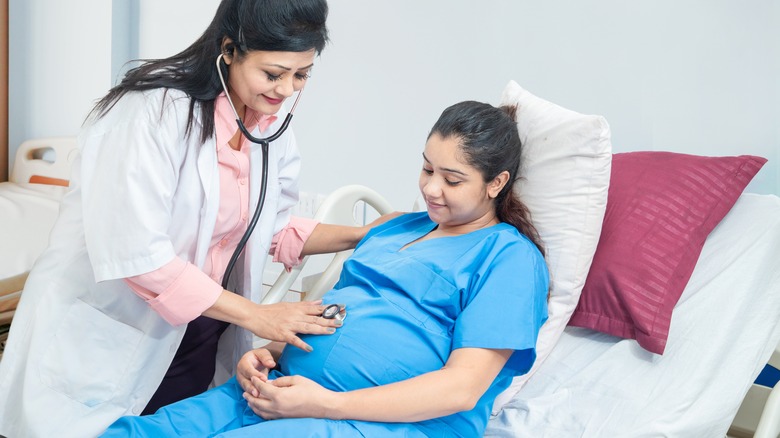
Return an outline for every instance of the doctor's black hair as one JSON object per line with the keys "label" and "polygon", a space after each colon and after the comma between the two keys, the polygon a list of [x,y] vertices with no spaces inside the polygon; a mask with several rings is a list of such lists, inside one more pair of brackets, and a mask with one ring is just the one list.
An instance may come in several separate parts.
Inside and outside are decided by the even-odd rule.
{"label": "doctor's black hair", "polygon": [[490,104],[472,101],[465,101],[453,105],[445,109],[428,134],[428,138],[435,134],[444,139],[455,138],[459,140],[459,149],[468,164],[479,170],[487,184],[505,170],[509,173],[508,182],[499,193],[495,200],[496,215],[500,221],[508,223],[516,228],[533,242],[544,256],[544,247],[538,232],[531,219],[530,211],[513,190],[520,166],[522,145],[516,123],[516,106],[495,107]]}
{"label": "doctor's black hair", "polygon": [[[328,42],[328,33],[326,25],[328,6],[325,0],[222,0],[211,23],[201,36],[190,46],[178,54],[162,59],[140,60],[141,64],[127,72],[122,80],[98,101],[88,116],[102,117],[128,92],[164,88],[181,90],[190,97],[190,103],[186,134],[191,136],[195,117],[194,112],[198,107],[201,123],[199,137],[203,143],[214,134],[215,125],[214,120],[215,99],[223,90],[216,68],[216,59],[223,50],[222,44],[225,37],[233,41],[225,49],[228,55],[240,58],[251,50],[299,52],[314,50],[318,56]],[[227,69],[222,62],[222,70],[227,83],[228,77]]]}

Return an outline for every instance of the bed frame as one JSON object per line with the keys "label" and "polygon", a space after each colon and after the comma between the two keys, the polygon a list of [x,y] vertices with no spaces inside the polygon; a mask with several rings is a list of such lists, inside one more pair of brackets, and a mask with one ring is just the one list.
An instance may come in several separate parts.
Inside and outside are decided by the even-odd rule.
{"label": "bed frame", "polygon": [[28,183],[63,186],[68,186],[72,164],[78,152],[77,143],[75,137],[53,137],[28,140],[21,144],[15,155],[15,159],[10,178],[10,182],[21,184]]}

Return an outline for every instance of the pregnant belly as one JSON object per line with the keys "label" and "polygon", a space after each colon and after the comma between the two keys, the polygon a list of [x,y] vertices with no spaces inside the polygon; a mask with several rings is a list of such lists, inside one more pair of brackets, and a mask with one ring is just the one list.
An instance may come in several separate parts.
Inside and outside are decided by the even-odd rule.
{"label": "pregnant belly", "polygon": [[451,341],[447,334],[438,334],[422,327],[401,309],[379,297],[360,300],[348,300],[341,291],[338,296],[347,303],[347,316],[343,325],[333,335],[302,335],[303,340],[313,347],[313,351],[308,353],[291,346],[286,347],[279,361],[280,372],[285,375],[303,375],[330,389],[344,391],[386,384],[398,381],[441,368],[449,356]]}

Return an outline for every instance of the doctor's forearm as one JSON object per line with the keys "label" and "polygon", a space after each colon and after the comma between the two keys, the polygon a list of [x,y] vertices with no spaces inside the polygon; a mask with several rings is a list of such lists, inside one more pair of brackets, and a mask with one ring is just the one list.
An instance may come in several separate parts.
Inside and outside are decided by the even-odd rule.
{"label": "doctor's forearm", "polygon": [[253,303],[240,295],[224,290],[223,290],[214,304],[203,312],[203,315],[211,318],[248,328],[251,315],[251,310]]}
{"label": "doctor's forearm", "polygon": [[209,277],[192,264],[178,257],[174,257],[171,262],[151,272],[124,279],[130,288],[147,302],[149,306],[169,323],[174,326],[188,323],[199,316],[217,300],[223,289]]}

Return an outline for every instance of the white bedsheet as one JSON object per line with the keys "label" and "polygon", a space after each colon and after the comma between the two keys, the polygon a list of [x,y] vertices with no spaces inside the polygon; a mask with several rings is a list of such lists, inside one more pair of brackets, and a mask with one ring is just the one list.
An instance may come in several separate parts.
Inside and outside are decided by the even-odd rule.
{"label": "white bedsheet", "polygon": [[709,236],[693,275],[674,311],[668,344],[664,356],[658,356],[643,350],[635,341],[616,338],[586,329],[569,327],[540,369],[501,412],[490,420],[485,436],[518,437],[724,437],[742,399],[780,340],[780,198],[770,195],[743,194],[732,210]]}
{"label": "white bedsheet", "polygon": [[9,182],[1,182],[0,187],[0,279],[8,278],[28,271],[35,260],[45,248],[48,242],[49,233],[58,214],[60,201],[67,189],[66,187],[40,184],[20,184]]}

